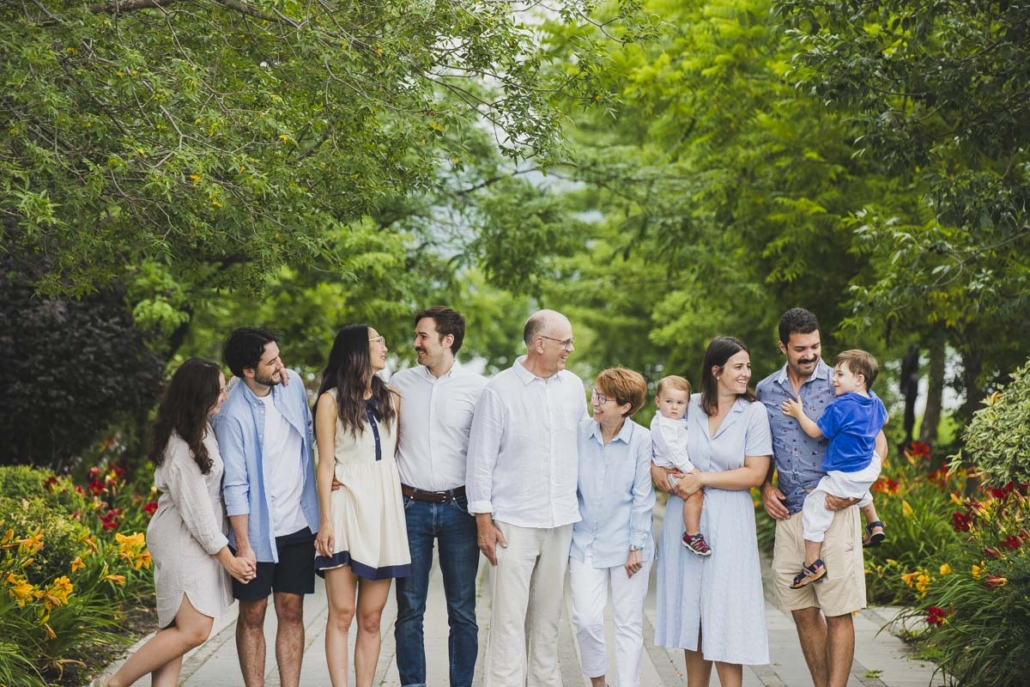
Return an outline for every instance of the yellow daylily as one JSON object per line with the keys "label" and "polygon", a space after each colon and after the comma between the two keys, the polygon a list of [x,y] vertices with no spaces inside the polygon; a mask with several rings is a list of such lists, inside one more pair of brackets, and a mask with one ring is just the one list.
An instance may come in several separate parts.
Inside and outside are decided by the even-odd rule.
{"label": "yellow daylily", "polygon": [[921,573],[918,577],[916,581],[915,587],[921,594],[925,595],[926,592],[932,579],[929,575]]}
{"label": "yellow daylily", "polygon": [[52,586],[43,593],[42,597],[44,604],[47,609],[67,604],[69,595],[73,592],[73,586],[67,576],[62,576],[53,581]]}
{"label": "yellow daylily", "polygon": [[973,563],[971,570],[971,574],[974,579],[979,579],[984,572],[985,568],[985,562],[981,561],[979,565]]}
{"label": "yellow daylily", "polygon": [[901,576],[904,583],[909,587],[913,586],[917,577],[921,574],[919,571],[914,571],[916,572],[906,573]]}
{"label": "yellow daylily", "polygon": [[71,572],[74,573],[78,570],[85,567],[85,563],[83,562],[81,557],[77,557],[72,561],[71,568]]}
{"label": "yellow daylily", "polygon": [[17,602],[20,607],[24,607],[25,603],[39,597],[40,592],[23,576],[9,573],[5,581],[9,588],[9,595]]}
{"label": "yellow daylily", "polygon": [[902,500],[902,513],[905,518],[910,518],[913,514],[913,510],[911,506],[906,500]]}
{"label": "yellow daylily", "polygon": [[124,585],[126,579],[124,575],[109,574],[104,576],[104,580],[110,581],[118,585]]}
{"label": "yellow daylily", "polygon": [[939,571],[941,576],[951,575],[953,571],[949,564],[946,563],[941,565]]}

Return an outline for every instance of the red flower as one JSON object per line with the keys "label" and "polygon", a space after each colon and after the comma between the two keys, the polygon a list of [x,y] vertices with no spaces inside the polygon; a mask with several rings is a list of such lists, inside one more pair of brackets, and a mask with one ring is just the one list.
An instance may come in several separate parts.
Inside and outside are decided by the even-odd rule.
{"label": "red flower", "polygon": [[969,532],[973,520],[972,516],[967,513],[954,512],[952,516],[951,521],[951,525],[956,532]]}
{"label": "red flower", "polygon": [[1002,558],[1002,553],[997,549],[993,547],[984,547],[984,553],[985,557],[991,559],[997,559]]}
{"label": "red flower", "polygon": [[1014,535],[1009,535],[999,542],[998,546],[1006,548],[1015,549],[1019,549],[1022,543],[1020,538]]}
{"label": "red flower", "polygon": [[931,450],[928,444],[921,442],[913,442],[910,446],[910,453],[914,456],[921,457],[927,460],[931,459]]}
{"label": "red flower", "polygon": [[102,527],[105,530],[117,529],[119,523],[112,521],[104,521]]}
{"label": "red flower", "polygon": [[1007,578],[998,576],[988,575],[985,581],[985,585],[989,588],[996,588],[1001,587],[1006,585],[1008,581]]}
{"label": "red flower", "polygon": [[946,612],[944,609],[934,606],[930,606],[928,610],[927,623],[939,627],[943,624],[946,618]]}
{"label": "red flower", "polygon": [[147,513],[152,516],[156,511],[158,507],[157,501],[151,501],[143,506],[143,510]]}

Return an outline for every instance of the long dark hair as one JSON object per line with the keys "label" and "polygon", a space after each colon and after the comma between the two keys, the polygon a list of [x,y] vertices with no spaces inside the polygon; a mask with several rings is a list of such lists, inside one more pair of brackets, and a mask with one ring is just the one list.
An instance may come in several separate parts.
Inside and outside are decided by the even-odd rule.
{"label": "long dark hair", "polygon": [[[716,337],[710,343],[705,353],[701,375],[701,407],[707,416],[717,415],[719,409],[718,404],[717,380],[712,371],[713,366],[722,368],[731,357],[742,351],[750,353],[749,349],[741,340],[734,337]],[[737,396],[751,402],[757,399],[749,387],[744,393]]]}
{"label": "long dark hair", "polygon": [[365,403],[365,392],[371,387],[371,397],[375,402],[379,416],[385,425],[389,425],[396,419],[396,411],[388,385],[372,371],[369,353],[369,328],[367,324],[354,324],[343,327],[338,333],[331,350],[326,368],[323,372],[316,401],[323,393],[335,389],[338,416],[344,427],[355,436],[363,433],[366,424]]}
{"label": "long dark hair", "polygon": [[174,431],[186,443],[203,475],[209,474],[213,463],[203,442],[208,426],[208,411],[216,402],[221,392],[219,379],[220,369],[216,363],[204,359],[192,358],[183,363],[174,373],[158,407],[152,431],[152,440],[149,457],[156,468],[164,462],[166,445]]}

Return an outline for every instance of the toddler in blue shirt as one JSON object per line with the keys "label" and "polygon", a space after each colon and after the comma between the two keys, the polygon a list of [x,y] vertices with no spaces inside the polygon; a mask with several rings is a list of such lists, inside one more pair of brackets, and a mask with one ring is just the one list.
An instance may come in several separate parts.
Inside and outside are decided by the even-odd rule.
{"label": "toddler in blue shirt", "polygon": [[826,509],[826,495],[844,498],[856,498],[867,523],[867,546],[879,545],[885,537],[883,523],[878,519],[869,489],[880,475],[881,459],[874,453],[875,439],[889,418],[884,404],[870,389],[878,373],[878,364],[873,356],[862,350],[847,350],[836,357],[832,382],[836,397],[816,423],[809,418],[798,400],[790,399],[782,404],[782,412],[797,419],[808,436],[815,438],[825,437],[829,440],[822,468],[826,474],[804,501],[802,511],[805,545],[805,562],[801,572],[796,575],[791,586],[795,590],[824,577],[828,573],[820,556],[825,533],[833,521],[834,513]]}

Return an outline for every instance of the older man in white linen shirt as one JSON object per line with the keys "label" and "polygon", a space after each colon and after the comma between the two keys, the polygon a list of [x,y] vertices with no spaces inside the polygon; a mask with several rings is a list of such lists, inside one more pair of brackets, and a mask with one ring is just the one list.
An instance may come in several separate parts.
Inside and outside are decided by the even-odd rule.
{"label": "older man in white linen shirt", "polygon": [[469,515],[465,490],[466,457],[474,409],[487,379],[456,364],[455,356],[464,341],[465,317],[453,309],[437,306],[416,313],[414,345],[419,365],[396,373],[389,383],[401,394],[400,435],[397,460],[402,483],[407,531],[412,563],[412,576],[396,580],[398,613],[395,628],[399,677],[403,687],[422,687],[427,683],[423,625],[434,544],[439,545],[439,562],[444,585],[449,624],[448,654],[450,662],[450,687],[471,687],[478,650],[478,630],[475,607],[479,552],[475,519]]}
{"label": "older man in white linen shirt", "polygon": [[580,520],[577,498],[577,426],[586,415],[586,395],[582,380],[564,368],[569,354],[575,350],[571,324],[566,317],[552,310],[540,310],[529,318],[523,331],[528,353],[488,382],[476,408],[470,439],[466,485],[470,512],[476,514],[479,547],[494,566],[491,630],[486,650],[485,687],[560,687],[557,641],[573,524]]}

